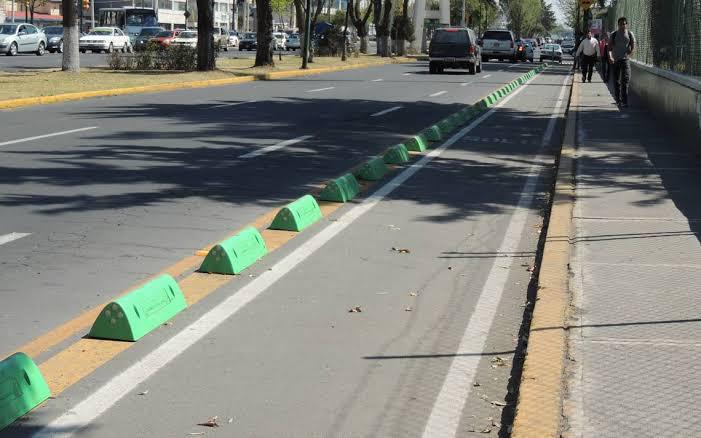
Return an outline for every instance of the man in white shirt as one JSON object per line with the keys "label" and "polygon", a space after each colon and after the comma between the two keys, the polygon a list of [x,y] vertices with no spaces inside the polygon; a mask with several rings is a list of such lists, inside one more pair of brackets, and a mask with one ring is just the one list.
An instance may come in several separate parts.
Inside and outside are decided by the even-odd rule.
{"label": "man in white shirt", "polygon": [[597,61],[597,57],[599,50],[599,43],[597,39],[592,36],[591,30],[588,30],[586,36],[580,44],[575,55],[575,58],[581,56],[582,78],[582,82],[588,81],[591,82],[594,66]]}

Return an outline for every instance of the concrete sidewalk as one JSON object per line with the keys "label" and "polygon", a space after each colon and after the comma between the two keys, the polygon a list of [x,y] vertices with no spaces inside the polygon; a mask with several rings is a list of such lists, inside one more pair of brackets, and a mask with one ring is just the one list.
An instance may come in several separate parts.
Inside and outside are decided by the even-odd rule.
{"label": "concrete sidewalk", "polygon": [[579,102],[570,109],[577,118],[576,195],[573,218],[573,249],[571,263],[574,307],[569,332],[570,356],[565,412],[564,436],[585,437],[701,437],[701,418],[697,401],[701,398],[701,163],[688,146],[676,141],[672,126],[664,126],[632,102],[631,108],[622,111],[617,108],[609,91],[597,75],[592,83],[578,84]]}

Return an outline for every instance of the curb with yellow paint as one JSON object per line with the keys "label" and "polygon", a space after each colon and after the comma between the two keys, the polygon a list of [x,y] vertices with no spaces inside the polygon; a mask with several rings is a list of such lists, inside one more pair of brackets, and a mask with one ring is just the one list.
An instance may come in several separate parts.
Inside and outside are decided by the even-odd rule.
{"label": "curb with yellow paint", "polygon": [[559,437],[561,433],[562,403],[564,388],[564,376],[567,344],[566,339],[566,318],[571,296],[569,286],[570,243],[574,197],[574,174],[573,163],[575,147],[576,115],[571,112],[577,101],[577,81],[573,81],[563,143],[561,148],[554,192],[541,264],[539,271],[537,295],[529,330],[527,349],[520,384],[518,401],[511,436],[515,438],[538,438]]}
{"label": "curb with yellow paint", "polygon": [[42,96],[4,100],[0,101],[0,110],[36,105],[49,104],[93,98],[156,92],[171,91],[183,89],[212,87],[217,86],[231,85],[262,80],[277,80],[292,77],[297,77],[371,67],[406,62],[406,60],[399,58],[388,60],[384,62],[353,64],[341,66],[324,67],[305,70],[289,70],[229,78],[160,84],[91,91],[68,93],[46,96]]}
{"label": "curb with yellow paint", "polygon": [[[55,397],[74,384],[78,382],[134,344],[135,343],[87,338],[81,338],[39,364],[40,369],[51,390],[51,395]],[[239,277],[241,275],[224,275],[203,273],[194,271],[208,251],[208,246],[197,251],[194,256],[188,257],[164,270],[175,277],[183,277],[178,282],[189,307]],[[104,304],[87,311],[70,321],[43,335],[20,348],[19,351],[29,351],[34,357],[51,349],[73,337],[92,323],[95,316],[104,306]],[[250,226],[263,229],[262,234],[269,252],[278,249],[299,234],[295,232],[274,230],[267,228],[278,210],[274,209],[264,214],[243,228]],[[323,218],[327,217],[345,204],[335,202],[319,202]],[[364,180],[361,184],[361,192],[366,192],[378,182]],[[543,70],[545,65],[532,70],[524,76],[532,76]],[[472,119],[477,118],[482,111],[488,111],[486,107],[472,115]],[[391,173],[399,166],[388,166]],[[421,154],[414,153],[410,156],[415,159]],[[119,295],[123,295],[139,286],[136,286]],[[465,120],[462,124],[467,124],[470,120]]]}

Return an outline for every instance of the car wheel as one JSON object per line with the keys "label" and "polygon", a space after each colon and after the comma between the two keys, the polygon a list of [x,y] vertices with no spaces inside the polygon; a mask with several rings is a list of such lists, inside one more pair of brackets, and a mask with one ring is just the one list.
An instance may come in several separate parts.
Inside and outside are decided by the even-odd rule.
{"label": "car wheel", "polygon": [[64,51],[64,43],[62,39],[59,43],[58,48],[58,53],[63,53]]}
{"label": "car wheel", "polygon": [[80,53],[84,53],[82,54],[86,53],[86,50],[82,49],[81,48]]}
{"label": "car wheel", "polygon": [[37,56],[43,56],[45,53],[45,44],[44,42],[40,42],[37,50],[36,53]]}

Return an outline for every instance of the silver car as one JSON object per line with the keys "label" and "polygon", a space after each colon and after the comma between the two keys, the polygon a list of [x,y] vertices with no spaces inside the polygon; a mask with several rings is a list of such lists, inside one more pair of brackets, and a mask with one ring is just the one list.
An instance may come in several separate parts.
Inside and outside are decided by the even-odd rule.
{"label": "silver car", "polygon": [[35,53],[39,56],[44,55],[47,45],[47,38],[43,31],[30,24],[17,23],[19,24],[4,24],[0,25],[0,53],[4,52],[9,56],[13,56],[19,53]]}
{"label": "silver car", "polygon": [[515,38],[512,32],[508,30],[487,30],[484,34],[482,40],[482,61],[485,62],[492,58],[496,58],[500,60],[504,60],[506,59],[515,62],[516,58]]}

